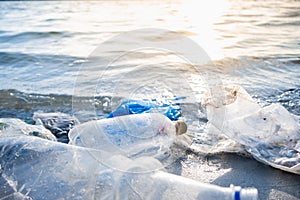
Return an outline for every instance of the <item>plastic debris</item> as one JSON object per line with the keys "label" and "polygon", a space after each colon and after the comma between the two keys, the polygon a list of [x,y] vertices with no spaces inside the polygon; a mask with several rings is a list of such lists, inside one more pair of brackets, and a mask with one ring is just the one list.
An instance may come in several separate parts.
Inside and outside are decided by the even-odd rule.
{"label": "plastic debris", "polygon": [[282,106],[278,104],[274,104],[264,107],[260,107],[250,96],[244,89],[238,86],[227,86],[224,90],[225,101],[221,101],[217,102],[212,99],[207,98],[205,104],[208,114],[208,119],[211,125],[215,127],[216,134],[224,134],[230,139],[244,146],[245,150],[250,153],[253,157],[262,162],[279,169],[293,173],[300,174],[300,153],[299,148],[300,134],[299,117],[290,113]]}
{"label": "plastic debris", "polygon": [[159,113],[163,114],[172,120],[178,120],[181,115],[181,111],[179,103],[175,102],[185,97],[180,97],[182,98],[177,98],[169,99],[162,101],[156,100],[158,99],[148,100],[133,100],[131,99],[123,101],[118,107],[107,116],[107,118],[111,118],[113,117],[132,114],[151,113]]}
{"label": "plastic debris", "polygon": [[48,130],[41,125],[30,125],[19,119],[13,118],[0,118],[0,126],[1,124],[0,131],[0,137],[6,137],[14,135],[23,135],[36,136],[45,139],[49,140],[56,141],[56,137]]}
{"label": "plastic debris", "polygon": [[254,188],[248,188],[244,189],[235,186],[223,187],[202,183],[186,178],[164,172],[160,162],[152,157],[140,157],[135,159],[131,159],[115,153],[86,148],[55,142],[40,139],[36,137],[20,136],[3,138],[0,142],[0,159],[1,172],[0,170],[1,199],[101,199],[168,199],[214,199],[253,200],[257,199],[257,190]]}
{"label": "plastic debris", "polygon": [[34,120],[36,124],[42,125],[46,128],[50,130],[56,137],[59,142],[68,143],[68,138],[67,134],[75,125],[79,124],[79,122],[77,118],[73,116],[63,113],[49,113],[35,112],[33,116],[33,120]]}
{"label": "plastic debris", "polygon": [[[129,158],[147,155],[162,160],[161,158],[167,156],[171,146],[178,141],[178,144],[189,146],[192,142],[191,136],[182,136],[186,134],[177,135],[175,126],[177,122],[173,122],[162,114],[156,113],[145,113],[143,114],[123,116],[87,122],[77,126],[69,132],[69,136],[70,140],[69,144],[102,150],[111,152],[125,156]],[[186,144],[183,144],[182,140],[184,140]]]}

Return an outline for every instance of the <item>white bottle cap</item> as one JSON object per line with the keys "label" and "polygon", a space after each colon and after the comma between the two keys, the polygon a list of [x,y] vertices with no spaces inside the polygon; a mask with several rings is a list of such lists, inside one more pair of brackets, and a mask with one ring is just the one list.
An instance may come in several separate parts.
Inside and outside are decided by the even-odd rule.
{"label": "white bottle cap", "polygon": [[240,199],[243,200],[257,200],[258,198],[258,190],[255,188],[244,188],[246,189],[242,189],[240,192]]}
{"label": "white bottle cap", "polygon": [[242,190],[242,188],[238,186],[230,185],[230,186],[233,190],[233,200],[257,200],[258,198],[258,190],[255,188],[243,188]]}

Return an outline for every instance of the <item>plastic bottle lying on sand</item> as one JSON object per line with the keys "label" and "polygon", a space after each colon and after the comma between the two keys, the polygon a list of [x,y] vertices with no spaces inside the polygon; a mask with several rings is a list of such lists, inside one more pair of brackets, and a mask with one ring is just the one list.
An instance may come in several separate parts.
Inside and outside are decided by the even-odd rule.
{"label": "plastic bottle lying on sand", "polygon": [[178,139],[178,137],[186,132],[187,128],[185,122],[173,122],[164,115],[157,113],[147,113],[143,114],[139,114],[129,115],[106,119],[88,122],[77,126],[69,132],[69,137],[70,141],[69,144],[96,149],[117,153],[129,157],[137,155],[157,155],[163,153],[168,150],[171,145]]}
{"label": "plastic bottle lying on sand", "polygon": [[108,198],[116,199],[119,197],[122,199],[147,199],[152,200],[161,199],[165,200],[172,199],[185,200],[189,199],[192,200],[196,199],[201,200],[214,200],[218,199],[227,200],[256,200],[258,195],[257,189],[253,188],[242,188],[237,186],[223,187],[205,183],[202,183],[191,179],[165,172],[161,170],[151,170],[159,167],[160,164],[157,160],[150,157],[143,157],[133,160],[132,160],[119,155],[112,157],[106,164],[119,167],[118,171],[110,169],[101,171],[96,182],[97,194],[105,199]]}
{"label": "plastic bottle lying on sand", "polygon": [[[145,175],[137,178],[133,178],[129,179],[130,174],[125,174],[126,178],[124,179],[127,181],[122,180],[123,184],[123,189],[121,196],[129,199],[133,196],[134,192],[143,191],[138,194],[141,199],[177,199],[184,200],[188,199],[193,200],[195,199],[200,200],[215,200],[219,199],[226,200],[256,200],[258,195],[257,189],[253,188],[242,188],[238,186],[222,187],[210,184],[203,183],[190,179],[160,171],[153,174],[149,177]],[[130,181],[130,187],[124,187]],[[127,195],[123,194],[127,189],[132,191],[127,191]]]}
{"label": "plastic bottle lying on sand", "polygon": [[153,180],[153,184],[155,184],[157,188],[161,188],[167,185],[168,187],[161,199],[193,199],[214,200],[218,199],[227,200],[256,200],[258,195],[257,189],[253,188],[242,188],[238,186],[222,187],[210,184],[203,183],[193,180],[167,173],[161,172],[157,172],[152,176]]}

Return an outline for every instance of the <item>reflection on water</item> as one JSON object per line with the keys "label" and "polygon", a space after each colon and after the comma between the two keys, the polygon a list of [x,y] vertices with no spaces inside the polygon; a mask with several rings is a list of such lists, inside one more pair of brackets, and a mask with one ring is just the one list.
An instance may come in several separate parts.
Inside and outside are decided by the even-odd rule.
{"label": "reflection on water", "polygon": [[299,35],[300,16],[299,11],[300,1],[280,1],[276,0],[268,1],[223,0],[204,2],[193,0],[183,1],[177,0],[175,1],[105,1],[95,2],[91,1],[85,2],[81,1],[71,2],[5,2],[1,2],[1,31],[0,35],[1,47],[7,50],[12,51],[35,53],[61,54],[87,56],[103,41],[121,32],[142,28],[162,28],[177,31],[197,41],[209,54],[211,58],[247,56],[259,56],[298,55]]}
{"label": "reflection on water", "polygon": [[[24,2],[1,2],[0,7],[0,50],[0,89],[14,89],[31,93],[72,94],[78,71],[82,64],[89,61],[88,57],[103,42],[123,32],[145,28],[160,28],[175,31],[193,40],[206,51],[215,64],[209,69],[214,73],[218,71],[224,74],[220,76],[226,82],[235,83],[245,86],[253,95],[266,96],[265,91],[285,90],[299,86],[299,60],[300,50],[299,46],[300,24],[300,2],[287,0],[256,1],[252,0],[215,0],[207,2],[200,2],[195,0],[157,1],[127,1],[92,1]],[[148,64],[166,65],[171,64],[166,51],[161,51],[152,56],[148,54],[138,59],[127,60],[119,65],[118,69],[107,74],[115,76],[130,72],[130,67]],[[115,48],[129,44],[142,44],[153,40],[153,38],[137,34],[136,36],[120,43],[111,43]],[[102,66],[106,57],[112,56],[115,52],[104,49],[97,64],[85,70],[86,76],[93,74],[98,70],[97,66]],[[165,35],[158,38],[162,41],[167,41],[171,43],[181,45],[176,39]],[[178,61],[175,65],[184,66],[189,70],[188,65]],[[89,87],[89,81],[86,81],[84,87]]]}

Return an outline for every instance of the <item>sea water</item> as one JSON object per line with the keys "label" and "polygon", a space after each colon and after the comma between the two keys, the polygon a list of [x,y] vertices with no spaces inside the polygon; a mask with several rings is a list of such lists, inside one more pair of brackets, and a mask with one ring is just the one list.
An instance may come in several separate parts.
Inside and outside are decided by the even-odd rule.
{"label": "sea water", "polygon": [[[145,77],[149,68],[157,67],[160,71],[157,77],[166,77],[171,68],[180,67],[175,73],[191,69],[190,65],[179,59],[174,59],[166,51],[144,52],[113,63],[114,68],[105,66],[105,79],[101,77],[105,57],[114,56],[114,52],[104,49],[95,65],[85,65],[98,47],[104,42],[121,33],[146,28],[156,28],[174,31],[192,40],[202,48],[213,62],[213,66],[197,66],[200,70],[204,69],[217,74],[223,83],[234,83],[242,86],[259,102],[263,104],[278,102],[282,104],[291,112],[295,114],[300,114],[299,106],[299,55],[300,15],[299,11],[300,3],[296,1],[218,1],[200,6],[197,1],[179,1],[98,1],[94,2],[76,1],[42,2],[1,2],[0,7],[0,69],[1,117],[9,117],[30,118],[33,110],[71,112],[70,96],[74,95],[74,88],[81,88],[75,95],[86,96],[102,96],[106,94],[118,96],[122,95],[113,92],[117,80],[121,80],[124,74],[128,75],[128,85],[138,77]],[[155,38],[137,34],[129,40],[113,41],[109,44],[115,48],[132,42],[142,46],[148,40],[156,40],[162,42],[169,41],[176,44],[176,40],[165,35]],[[106,90],[89,92],[94,83],[89,79],[79,82],[78,76],[84,76],[89,77],[97,73],[97,84],[102,80]],[[135,91],[135,96],[147,95],[145,90]],[[132,68],[141,65],[150,65],[142,70],[136,68],[133,72]],[[194,79],[189,83],[200,86],[198,80]],[[96,115],[100,118],[104,116],[101,111]],[[162,95],[163,91],[157,90],[156,94]],[[138,81],[135,85],[143,85]],[[158,82],[160,78],[154,77]]]}

